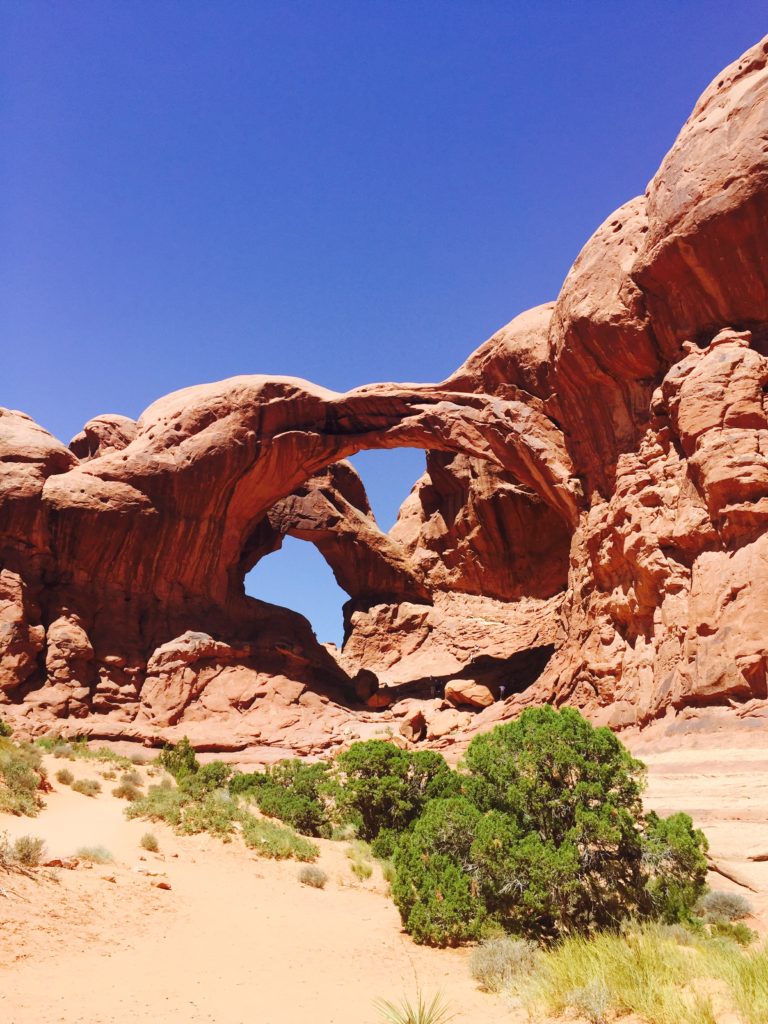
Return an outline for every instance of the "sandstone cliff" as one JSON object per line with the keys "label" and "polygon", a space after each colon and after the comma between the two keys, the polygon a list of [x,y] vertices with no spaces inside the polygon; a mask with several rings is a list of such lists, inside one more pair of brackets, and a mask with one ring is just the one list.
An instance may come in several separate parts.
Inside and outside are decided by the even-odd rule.
{"label": "sandstone cliff", "polygon": [[[433,385],[376,384],[342,395],[290,378],[240,377],[173,393],[148,408],[137,422],[115,415],[97,417],[66,447],[21,413],[0,409],[0,703],[0,712],[31,730],[62,726],[96,736],[131,736],[153,741],[187,732],[201,745],[222,748],[259,744],[312,754],[389,724],[409,739],[442,739],[513,714],[527,702],[569,702],[618,727],[705,706],[727,706],[739,717],[764,715],[768,692],[768,39],[723,71],[704,93],[648,188],[609,217],[580,253],[556,301],[521,314],[477,350],[447,381]],[[321,647],[303,617],[245,596],[243,575],[288,535],[316,544],[348,594],[343,651]],[[364,448],[423,447],[428,463],[388,535],[378,529],[359,478],[344,458]]]}

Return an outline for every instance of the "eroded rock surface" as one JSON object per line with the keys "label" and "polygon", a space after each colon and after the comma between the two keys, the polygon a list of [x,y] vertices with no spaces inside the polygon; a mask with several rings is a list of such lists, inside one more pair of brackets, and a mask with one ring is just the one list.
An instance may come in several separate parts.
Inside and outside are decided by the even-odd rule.
{"label": "eroded rock surface", "polygon": [[[731,706],[739,716],[761,715],[768,697],[768,45],[765,39],[723,72],[705,92],[644,195],[630,200],[601,225],[578,256],[556,301],[522,313],[489,339],[448,380],[435,385],[375,384],[341,395],[292,378],[238,377],[173,393],[153,404],[136,422],[114,414],[94,417],[67,448],[22,413],[0,410],[0,698],[3,714],[30,730],[56,728],[154,742],[188,733],[199,746],[229,750],[252,746],[314,754],[389,728],[404,742],[449,743],[537,701],[568,702],[619,728],[705,706]],[[243,575],[287,536],[316,544],[348,594],[343,651],[319,644],[302,616],[244,596]],[[379,529],[348,456],[364,448],[423,447],[428,460],[391,531]]]}

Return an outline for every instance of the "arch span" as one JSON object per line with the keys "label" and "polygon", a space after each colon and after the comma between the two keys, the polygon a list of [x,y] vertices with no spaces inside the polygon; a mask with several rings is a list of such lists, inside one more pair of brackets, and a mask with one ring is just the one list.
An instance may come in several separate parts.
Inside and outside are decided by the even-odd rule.
{"label": "arch span", "polygon": [[537,494],[572,527],[579,509],[579,489],[560,429],[544,413],[539,400],[519,392],[515,398],[453,392],[441,385],[372,385],[341,395],[297,379],[247,376],[178,391],[154,403],[138,420],[136,437],[121,451],[107,454],[45,481],[44,500],[54,515],[51,521],[54,543],[76,572],[132,592],[151,593],[160,599],[206,597],[223,603],[241,583],[241,555],[266,512],[315,473],[358,451],[373,448],[411,447],[458,452],[495,463]]}

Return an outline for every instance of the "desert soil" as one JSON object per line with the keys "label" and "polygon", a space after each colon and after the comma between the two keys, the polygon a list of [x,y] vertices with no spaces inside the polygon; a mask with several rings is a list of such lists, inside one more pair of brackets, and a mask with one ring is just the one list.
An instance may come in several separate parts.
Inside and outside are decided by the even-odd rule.
{"label": "desert soil", "polygon": [[[439,990],[454,1011],[456,1024],[521,1024],[529,1019],[521,1007],[477,990],[468,970],[469,950],[433,950],[417,946],[400,930],[399,919],[377,866],[370,881],[361,883],[352,875],[343,843],[322,842],[319,864],[330,878],[323,891],[298,884],[299,864],[258,859],[237,840],[227,845],[209,836],[177,837],[165,825],[125,819],[125,803],[111,796],[112,782],[104,781],[102,795],[90,799],[54,782],[44,810],[37,819],[1,817],[0,828],[12,838],[29,833],[45,838],[48,858],[69,856],[82,846],[104,845],[114,856],[114,863],[73,870],[54,868],[0,876],[0,985],[3,1019],[9,1024],[123,1024],[138,1022],[215,1022],[219,1024],[375,1024],[382,1021],[374,1000],[413,997],[419,985],[429,998]],[[649,766],[648,804],[662,812],[686,809],[707,832],[716,865],[739,881],[711,875],[712,887],[744,892],[756,906],[757,917],[748,923],[764,932],[768,905],[768,862],[749,861],[749,855],[768,852],[768,749],[754,737],[731,736],[657,740],[646,735],[629,742]],[[78,777],[97,778],[101,764],[48,760],[49,776],[65,764]],[[142,851],[138,840],[151,830],[161,843],[158,855]]]}

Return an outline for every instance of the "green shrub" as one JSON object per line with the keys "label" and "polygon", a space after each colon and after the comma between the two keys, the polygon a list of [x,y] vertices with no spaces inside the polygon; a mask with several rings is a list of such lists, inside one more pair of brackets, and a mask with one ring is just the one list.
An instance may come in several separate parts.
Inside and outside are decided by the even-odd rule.
{"label": "green shrub", "polygon": [[112,853],[103,846],[98,845],[96,846],[88,846],[79,848],[75,855],[82,860],[88,861],[92,863],[102,864],[110,862],[114,859]]}
{"label": "green shrub", "polygon": [[354,823],[361,838],[369,842],[376,839],[384,829],[400,834],[416,819],[429,800],[454,795],[459,792],[460,780],[440,755],[432,751],[406,752],[386,741],[375,739],[354,744],[336,758],[336,777],[339,787],[338,802],[343,819]]}
{"label": "green shrub", "polygon": [[112,781],[116,779],[118,774],[113,770],[109,769],[98,772],[101,778],[107,781]]}
{"label": "green shrub", "polygon": [[87,779],[81,779],[72,783],[72,790],[88,797],[94,797],[101,792],[101,785],[97,780]]}
{"label": "green shrub", "polygon": [[45,846],[44,839],[27,835],[16,839],[13,845],[13,859],[20,865],[24,867],[34,867],[38,866],[43,857]]}
{"label": "green shrub", "polygon": [[[642,817],[641,795],[644,770],[608,728],[595,728],[573,709],[539,708],[525,710],[519,719],[473,739],[466,753],[464,791],[480,810],[503,813],[526,847],[521,853],[521,870],[526,880],[533,879],[537,870],[545,869],[557,891],[527,902],[535,919],[531,922],[535,931],[547,926],[555,931],[612,925],[637,909],[643,893],[642,842],[637,825]],[[508,879],[508,897],[522,880],[513,874]],[[513,901],[507,900],[507,913]]]}
{"label": "green shrub", "polygon": [[16,815],[36,816],[42,806],[41,789],[45,784],[45,771],[41,763],[41,754],[33,745],[25,743],[17,744],[8,738],[2,737],[0,741],[0,811]]}
{"label": "green shrub", "polygon": [[645,890],[641,908],[649,915],[668,923],[691,921],[694,915],[694,907],[703,896],[706,888],[707,861],[705,854],[708,844],[702,832],[693,828],[692,819],[687,815],[679,812],[665,819],[659,818],[653,811],[646,816],[641,839],[645,880]]}
{"label": "green shrub", "polygon": [[[396,877],[391,889],[405,927],[418,941],[447,945],[476,937],[486,920],[516,934],[538,939],[617,926],[632,915],[669,921],[693,921],[693,907],[705,889],[706,839],[682,813],[663,820],[653,813],[644,818],[640,797],[645,771],[607,728],[594,728],[576,710],[543,708],[525,710],[519,719],[473,739],[466,753],[460,797],[427,800],[414,823],[399,836],[393,857]],[[370,807],[365,807],[364,771],[358,766],[347,774],[364,833],[378,830],[377,853],[392,848],[392,830],[402,829],[408,818],[397,753],[363,743],[357,757],[374,775]],[[451,788],[456,782],[438,771],[434,778],[440,787]],[[341,802],[350,800],[345,788]]]}
{"label": "green shrub", "polygon": [[494,993],[509,987],[512,982],[531,972],[536,962],[537,948],[532,942],[504,935],[485,939],[473,950],[470,962],[470,969],[473,977],[484,991]]}
{"label": "green shrub", "polygon": [[232,777],[229,783],[229,788],[231,795],[236,796],[243,795],[254,796],[260,787],[267,784],[268,778],[266,771],[258,770],[250,773],[235,772]]}
{"label": "green shrub", "polygon": [[371,843],[371,850],[376,858],[382,860],[388,860],[392,858],[399,839],[400,833],[390,829],[386,828],[381,830]]}
{"label": "green shrub", "polygon": [[34,743],[46,752],[50,753],[57,747],[63,744],[65,742],[60,735],[38,737]]}
{"label": "green shrub", "polygon": [[734,922],[725,920],[715,920],[710,925],[710,934],[716,938],[723,938],[731,940],[745,947],[751,945],[758,937],[758,933],[749,928],[743,921]]}
{"label": "green shrub", "polygon": [[287,827],[268,820],[259,819],[249,814],[243,814],[242,827],[243,838],[247,846],[262,856],[275,859],[296,859],[302,861],[314,861],[319,855],[319,848],[308,839],[297,834]]}
{"label": "green shrub", "polygon": [[0,718],[0,738],[5,738],[9,737],[13,734],[13,730],[11,726],[6,722]]}
{"label": "green shrub", "polygon": [[112,795],[120,799],[124,799],[130,802],[134,802],[138,800],[142,797],[142,792],[134,785],[122,781],[118,786],[112,789]]}
{"label": "green shrub", "polygon": [[431,945],[455,945],[478,937],[488,914],[471,873],[469,854],[481,813],[463,797],[430,801],[412,829],[401,837],[394,855],[395,880],[390,887],[404,926],[416,942]]}
{"label": "green shrub", "polygon": [[61,769],[56,772],[55,777],[58,782],[62,785],[70,786],[74,780],[74,774],[68,769]]}
{"label": "green shrub", "polygon": [[707,920],[714,920],[737,921],[749,916],[752,912],[751,902],[741,894],[721,891],[710,891],[700,898],[696,906],[697,912]]}
{"label": "green shrub", "polygon": [[177,780],[189,775],[193,775],[198,771],[200,766],[193,747],[186,736],[175,745],[165,745],[158,758],[160,765]]}
{"label": "green shrub", "polygon": [[226,789],[229,781],[233,774],[234,770],[232,766],[222,761],[214,761],[198,767],[195,771],[182,772],[177,781],[180,788],[194,798],[201,798],[207,794]]}
{"label": "green shrub", "polygon": [[140,818],[156,821],[164,821],[175,828],[180,825],[184,804],[189,801],[178,789],[170,785],[161,785],[150,786],[147,794],[131,804],[124,812],[129,819]]}
{"label": "green shrub", "polygon": [[316,866],[312,865],[306,865],[300,869],[298,877],[300,882],[305,885],[316,888],[323,889],[328,881],[328,876],[323,870]]}
{"label": "green shrub", "polygon": [[140,841],[140,846],[149,852],[159,852],[159,844],[155,835],[150,832],[145,832]]}
{"label": "green shrub", "polygon": [[269,767],[265,771],[235,776],[230,784],[230,791],[234,794],[246,794],[253,797],[264,814],[281,820],[302,834],[313,836],[330,836],[332,827],[331,817],[334,787],[328,766],[320,762],[308,763],[298,759],[287,759]]}
{"label": "green shrub", "polygon": [[236,825],[241,819],[243,813],[238,802],[220,791],[207,793],[200,799],[188,799],[182,806],[180,820],[175,830],[181,834],[195,834],[205,831],[228,842],[235,829]]}
{"label": "green shrub", "polygon": [[141,775],[134,769],[130,770],[125,772],[121,775],[120,782],[123,784],[135,787],[140,787],[144,784]]}

